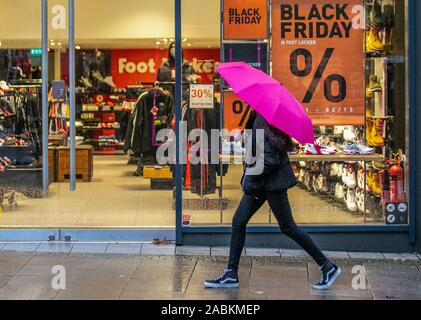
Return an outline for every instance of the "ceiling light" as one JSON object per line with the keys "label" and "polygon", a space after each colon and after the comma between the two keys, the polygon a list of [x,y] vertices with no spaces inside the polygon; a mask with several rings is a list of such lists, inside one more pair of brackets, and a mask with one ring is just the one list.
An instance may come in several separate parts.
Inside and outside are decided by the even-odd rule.
{"label": "ceiling light", "polygon": [[186,42],[188,39],[187,38],[183,38],[183,42]]}
{"label": "ceiling light", "polygon": [[193,45],[190,43],[188,43],[187,46],[190,47]]}
{"label": "ceiling light", "polygon": [[172,38],[171,37],[170,42],[174,42],[174,39]]}
{"label": "ceiling light", "polygon": [[164,38],[163,40],[166,44],[168,41],[168,39]]}
{"label": "ceiling light", "polygon": [[2,42],[0,40],[0,46],[2,46]]}
{"label": "ceiling light", "polygon": [[162,43],[160,41],[156,41],[156,45],[160,45]]}
{"label": "ceiling light", "polygon": [[76,45],[75,48],[76,50],[80,50],[82,48],[80,46]]}
{"label": "ceiling light", "polygon": [[50,43],[52,44],[50,45],[55,46],[55,43],[53,42]]}
{"label": "ceiling light", "polygon": [[61,46],[61,42],[58,42],[58,46]]}

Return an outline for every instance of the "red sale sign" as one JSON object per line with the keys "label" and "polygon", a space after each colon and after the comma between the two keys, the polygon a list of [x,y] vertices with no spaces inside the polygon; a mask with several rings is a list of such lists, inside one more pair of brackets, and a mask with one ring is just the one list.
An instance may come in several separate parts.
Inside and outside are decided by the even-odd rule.
{"label": "red sale sign", "polygon": [[[111,58],[111,70],[108,70],[106,76],[111,75],[117,87],[122,88],[131,85],[136,85],[140,82],[153,82],[156,80],[158,71],[161,65],[168,57],[168,50],[164,49],[126,49],[124,50],[109,50]],[[196,73],[200,76],[199,83],[213,83],[216,68],[220,60],[220,49],[187,49],[183,51],[184,59],[190,62]],[[62,53],[61,79],[64,79],[68,85],[69,70],[68,69],[68,53]]]}
{"label": "red sale sign", "polygon": [[[141,82],[155,82],[160,65],[168,58],[168,50],[155,49],[145,49],[143,50],[111,50],[111,74],[117,87],[124,87],[130,85],[135,85]],[[201,78],[198,82],[205,83],[212,83],[215,72],[220,56],[220,49],[193,49],[184,51],[184,58],[191,63],[195,71]]]}

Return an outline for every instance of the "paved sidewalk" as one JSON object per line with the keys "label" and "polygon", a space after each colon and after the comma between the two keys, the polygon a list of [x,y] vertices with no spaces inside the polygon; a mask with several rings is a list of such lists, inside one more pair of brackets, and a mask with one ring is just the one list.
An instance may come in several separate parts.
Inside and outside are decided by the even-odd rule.
{"label": "paved sidewalk", "polygon": [[[227,248],[203,248],[181,247],[176,257],[171,246],[158,247],[148,244],[113,244],[107,244],[103,252],[104,244],[97,244],[95,253],[86,253],[88,247],[93,251],[92,244],[71,244],[21,244],[18,251],[11,251],[11,246],[4,245],[0,255],[0,299],[105,299],[109,300],[122,299],[146,299],[161,300],[184,299],[214,299],[218,300],[237,299],[295,299],[318,300],[359,299],[369,300],[376,299],[412,299],[421,300],[421,262],[417,255],[394,255],[386,256],[382,254],[328,253],[343,268],[343,274],[333,289],[321,292],[311,289],[311,285],[319,279],[319,269],[300,251],[278,251],[274,249],[247,249],[241,263],[240,273],[241,285],[240,289],[231,289],[219,290],[203,288],[203,280],[219,275],[226,265]],[[54,276],[52,269],[56,266],[64,266],[66,273],[66,290],[53,290],[52,283]],[[354,289],[352,284],[359,285],[366,283],[366,288]],[[246,256],[248,251],[260,256]],[[358,274],[352,274],[353,268]]]}

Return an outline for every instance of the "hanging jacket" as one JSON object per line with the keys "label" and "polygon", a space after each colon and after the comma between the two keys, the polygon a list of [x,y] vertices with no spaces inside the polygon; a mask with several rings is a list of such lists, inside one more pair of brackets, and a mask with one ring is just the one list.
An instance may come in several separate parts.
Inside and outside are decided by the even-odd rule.
{"label": "hanging jacket", "polygon": [[[125,151],[132,150],[136,157],[140,157],[141,156],[150,158],[155,157],[156,151],[158,147],[154,137],[160,129],[169,128],[172,119],[174,115],[174,102],[171,94],[170,93],[159,88],[156,88],[156,100],[154,102],[155,89],[151,89],[140,96],[132,114],[127,131],[125,142]],[[156,116],[153,115],[152,110],[155,103],[157,108],[157,112]]]}

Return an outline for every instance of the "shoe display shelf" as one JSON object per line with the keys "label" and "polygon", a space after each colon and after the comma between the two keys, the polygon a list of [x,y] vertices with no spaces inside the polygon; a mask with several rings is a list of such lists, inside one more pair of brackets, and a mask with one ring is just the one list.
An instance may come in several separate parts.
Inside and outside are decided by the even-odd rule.
{"label": "shoe display shelf", "polygon": [[363,168],[366,174],[366,182],[369,186],[365,194],[365,199],[368,213],[384,220],[385,211],[381,209],[382,205],[382,200],[383,182],[380,177],[387,168],[386,162],[393,157],[393,139],[391,135],[394,130],[395,120],[393,113],[390,109],[390,103],[389,99],[394,100],[390,95],[390,90],[396,86],[393,82],[393,66],[405,63],[405,57],[396,55],[396,28],[395,24],[396,4],[395,0],[366,0],[367,24],[370,26],[366,33],[365,49],[366,55],[366,126],[365,139],[368,145],[376,149],[377,153],[383,155],[383,161],[373,161],[365,164]]}
{"label": "shoe display shelf", "polygon": [[[96,110],[88,111],[85,107],[81,114],[81,121],[83,125],[77,128],[77,132],[87,140],[94,146],[94,155],[112,155],[123,154],[121,146],[117,144],[104,146],[99,143],[100,137],[116,137],[117,133],[120,128],[115,125],[117,118],[117,111],[112,110],[101,110],[99,105]],[[100,127],[99,124],[105,124],[104,127]],[[91,113],[94,117],[88,117]],[[111,123],[113,125],[108,127]]]}
{"label": "shoe display shelf", "polygon": [[[290,161],[293,162],[298,162],[302,161],[307,162],[359,162],[357,161],[366,162],[380,162],[384,161],[384,157],[382,154],[360,155],[347,155],[338,153],[334,155],[307,155],[303,154],[289,155]],[[220,158],[223,163],[232,164],[243,164],[244,160],[244,155],[220,155]]]}

